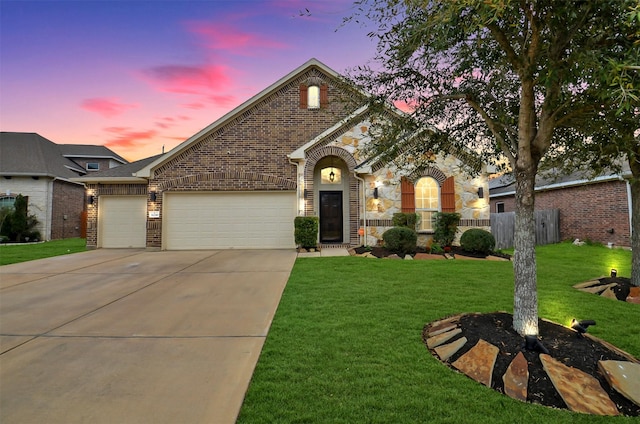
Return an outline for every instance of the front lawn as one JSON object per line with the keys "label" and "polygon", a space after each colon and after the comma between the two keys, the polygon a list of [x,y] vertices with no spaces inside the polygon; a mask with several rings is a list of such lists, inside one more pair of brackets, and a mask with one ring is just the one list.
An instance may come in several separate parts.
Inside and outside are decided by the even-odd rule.
{"label": "front lawn", "polygon": [[[614,421],[613,418],[588,416],[515,401],[448,368],[430,354],[420,338],[425,323],[453,314],[468,312],[512,311],[513,293],[512,263],[462,260],[444,261],[400,261],[352,257],[298,258],[280,303],[238,419],[239,423],[541,423],[593,423]],[[597,320],[597,325],[589,328],[589,332],[636,356],[640,356],[640,308],[636,305],[615,301],[575,290],[573,284],[608,274],[611,268],[617,268],[619,276],[630,276],[631,252],[595,246],[579,246],[563,243],[538,248],[538,276],[540,316],[567,325],[572,317]],[[615,422],[637,422],[637,418],[618,418]]]}
{"label": "front lawn", "polygon": [[86,250],[86,240],[82,238],[69,238],[71,239],[58,240],[32,244],[20,244],[0,245],[0,265],[4,265],[61,255],[80,252]]}

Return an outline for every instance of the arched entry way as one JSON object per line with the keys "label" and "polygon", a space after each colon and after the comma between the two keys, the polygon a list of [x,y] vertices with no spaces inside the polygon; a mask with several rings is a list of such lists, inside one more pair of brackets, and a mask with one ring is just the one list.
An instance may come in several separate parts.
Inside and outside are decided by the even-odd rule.
{"label": "arched entry way", "polygon": [[317,203],[314,208],[319,212],[319,237],[321,243],[342,243],[349,240],[349,176],[347,164],[340,158],[336,156],[327,156],[317,162],[314,171],[314,185],[316,192],[314,197]]}

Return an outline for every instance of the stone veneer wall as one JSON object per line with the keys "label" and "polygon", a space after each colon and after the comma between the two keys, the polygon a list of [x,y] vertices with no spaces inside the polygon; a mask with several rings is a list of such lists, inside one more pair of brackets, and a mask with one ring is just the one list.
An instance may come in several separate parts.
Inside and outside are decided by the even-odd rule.
{"label": "stone veneer wall", "polygon": [[[437,156],[432,166],[441,172],[447,177],[454,176],[455,189],[456,211],[461,214],[461,220],[456,239],[456,244],[463,232],[470,228],[480,228],[490,231],[490,216],[488,180],[486,174],[476,177],[469,176],[464,170],[460,161],[452,156],[441,157]],[[364,185],[366,204],[367,233],[364,240],[357,244],[375,245],[381,243],[383,233],[393,226],[392,221],[393,214],[401,211],[401,176],[406,175],[408,171],[389,166],[377,170],[371,176],[366,176]],[[366,119],[330,142],[327,146],[335,146],[345,150],[359,163],[363,161],[362,148],[370,139],[368,131],[371,124]],[[427,233],[420,233],[419,238],[419,245],[424,246],[429,245],[432,235]],[[350,196],[362,199],[357,187],[352,189]],[[485,199],[478,198],[478,187],[483,187]],[[374,198],[373,191],[378,184],[378,199]],[[359,217],[359,226],[364,227],[363,217]]]}

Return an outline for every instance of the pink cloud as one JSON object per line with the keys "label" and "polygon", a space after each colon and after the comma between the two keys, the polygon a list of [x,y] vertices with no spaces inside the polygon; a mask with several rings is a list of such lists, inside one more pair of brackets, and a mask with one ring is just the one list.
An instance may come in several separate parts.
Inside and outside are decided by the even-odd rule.
{"label": "pink cloud", "polygon": [[229,70],[224,66],[209,65],[197,66],[168,65],[150,68],[143,71],[143,75],[147,81],[159,91],[184,94],[204,94],[203,91],[218,91],[229,87],[231,80],[227,74]]}
{"label": "pink cloud", "polygon": [[82,101],[82,102],[80,107],[88,111],[97,113],[107,118],[110,118],[121,114],[128,110],[140,107],[136,104],[128,104],[122,103],[116,98],[90,98]]}
{"label": "pink cloud", "polygon": [[230,95],[212,95],[207,98],[213,103],[213,104],[217,106],[226,108],[232,106],[236,103],[236,99],[234,96]]}
{"label": "pink cloud", "polygon": [[138,147],[145,144],[144,141],[150,140],[157,136],[157,131],[153,130],[141,131],[135,131],[128,127],[109,127],[104,129],[104,131],[108,132],[112,137],[105,142],[105,146],[112,148],[122,148],[126,149]]}
{"label": "pink cloud", "polygon": [[184,108],[195,110],[200,110],[205,108],[206,106],[204,103],[200,102],[191,102],[193,103],[182,104],[181,106]]}
{"label": "pink cloud", "polygon": [[287,44],[274,40],[268,38],[264,35],[242,31],[227,24],[215,24],[207,22],[196,21],[186,22],[187,27],[189,31],[196,34],[202,38],[206,47],[212,49],[230,51],[236,54],[250,54],[259,49],[270,48],[287,48]]}

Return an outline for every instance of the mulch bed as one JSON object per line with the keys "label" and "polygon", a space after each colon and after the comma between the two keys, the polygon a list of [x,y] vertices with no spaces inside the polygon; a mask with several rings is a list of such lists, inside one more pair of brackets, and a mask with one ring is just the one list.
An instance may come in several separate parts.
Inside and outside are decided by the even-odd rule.
{"label": "mulch bed", "polygon": [[[370,252],[373,255],[379,258],[387,257],[396,253],[381,246],[369,247],[360,246],[354,249],[357,254],[362,254],[366,252]],[[455,258],[457,256],[461,256],[484,259],[489,255],[474,252],[467,252],[463,250],[458,246],[453,246],[447,253],[451,255]],[[492,252],[491,255],[501,257],[507,259],[511,259],[510,255],[499,252]],[[423,248],[419,248],[414,252],[409,254],[413,256],[417,253],[430,253],[429,251]],[[444,253],[442,253],[443,257]]]}
{"label": "mulch bed", "polygon": [[[500,348],[493,373],[492,388],[504,394],[503,376],[512,360],[519,352],[523,353],[529,365],[529,381],[527,401],[555,408],[568,409],[543,368],[538,353],[524,349],[524,339],[512,329],[512,315],[503,312],[485,314],[469,314],[461,317],[458,325],[463,331],[458,337],[466,337],[469,342],[446,362],[448,366],[473,347],[480,338]],[[588,373],[596,378],[623,415],[632,416],[640,416],[640,408],[610,387],[598,369],[598,360],[630,360],[600,342],[589,337],[579,338],[576,332],[566,327],[544,320],[539,320],[539,331],[541,342],[549,351],[551,356],[568,366],[576,368]],[[423,331],[423,340],[426,341],[429,323]]]}
{"label": "mulch bed", "polygon": [[621,301],[625,301],[629,295],[632,286],[629,278],[623,277],[604,277],[597,279],[601,283],[590,287],[595,287],[599,285],[606,285],[612,283],[616,283],[616,286],[610,287],[616,296],[617,299]]}

